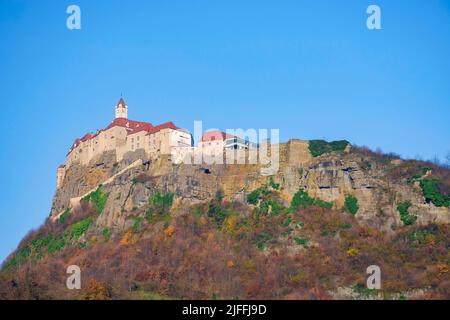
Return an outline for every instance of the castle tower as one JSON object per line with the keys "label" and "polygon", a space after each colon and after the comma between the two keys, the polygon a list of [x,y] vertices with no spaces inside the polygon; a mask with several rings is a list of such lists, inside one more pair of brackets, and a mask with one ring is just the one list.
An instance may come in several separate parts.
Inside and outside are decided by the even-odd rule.
{"label": "castle tower", "polygon": [[128,107],[123,99],[124,98],[120,98],[119,102],[115,108],[115,118],[123,118],[128,119]]}

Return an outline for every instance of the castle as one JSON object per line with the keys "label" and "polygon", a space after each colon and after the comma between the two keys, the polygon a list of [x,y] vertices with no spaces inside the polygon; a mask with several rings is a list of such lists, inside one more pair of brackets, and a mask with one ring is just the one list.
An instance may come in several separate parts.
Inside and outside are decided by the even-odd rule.
{"label": "castle", "polygon": [[155,126],[150,123],[128,120],[128,107],[122,97],[115,107],[115,118],[105,129],[99,130],[95,133],[88,133],[81,138],[77,138],[72,145],[66,157],[66,164],[58,166],[57,175],[57,188],[61,186],[67,169],[74,164],[86,165],[95,157],[109,151],[115,151],[117,161],[122,160],[125,153],[143,149],[148,156],[157,155],[171,154],[173,148],[189,148],[193,146],[193,139],[191,133],[184,129],[177,127],[173,122],[168,122]]}
{"label": "castle", "polygon": [[153,158],[162,155],[170,155],[172,160],[176,163],[192,163],[194,158],[198,156],[202,159],[220,157],[226,153],[239,154],[240,159],[246,156],[245,150],[258,148],[257,144],[234,135],[217,130],[212,130],[203,134],[199,142],[198,147],[194,147],[192,134],[185,129],[179,128],[172,122],[168,122],[155,126],[150,123],[130,120],[128,118],[128,106],[121,97],[115,108],[115,118],[105,129],[99,130],[95,133],[88,133],[81,138],[77,138],[72,145],[66,157],[66,164],[58,166],[57,173],[57,188],[61,188],[67,170],[74,164],[87,165],[91,160],[107,151],[115,151],[116,161],[120,162],[127,152],[134,152],[138,150],[143,150],[148,158]]}

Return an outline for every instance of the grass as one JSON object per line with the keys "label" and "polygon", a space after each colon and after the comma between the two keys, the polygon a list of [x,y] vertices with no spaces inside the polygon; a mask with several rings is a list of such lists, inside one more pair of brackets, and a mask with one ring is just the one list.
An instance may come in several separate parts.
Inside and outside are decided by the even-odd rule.
{"label": "grass", "polygon": [[321,156],[321,155],[335,151],[344,151],[345,149],[349,144],[349,142],[345,140],[336,141],[328,142],[324,140],[310,140],[309,143],[309,150],[312,156],[315,157]]}
{"label": "grass", "polygon": [[108,200],[109,193],[104,192],[103,187],[100,185],[96,190],[83,198],[82,197],[82,201],[89,202],[93,203],[95,209],[97,213],[97,214],[101,214],[103,211],[106,204],[107,198]]}
{"label": "grass", "polygon": [[440,207],[450,207],[450,196],[448,195],[441,194],[439,190],[439,181],[436,179],[424,179],[420,181],[420,186],[422,190],[423,194],[423,195],[428,202],[432,202],[435,206]]}
{"label": "grass", "polygon": [[417,216],[409,214],[409,212],[408,211],[411,206],[411,202],[409,201],[404,201],[406,202],[402,202],[398,203],[397,207],[398,213],[399,211],[401,221],[406,225],[410,225],[414,223],[417,219]]}

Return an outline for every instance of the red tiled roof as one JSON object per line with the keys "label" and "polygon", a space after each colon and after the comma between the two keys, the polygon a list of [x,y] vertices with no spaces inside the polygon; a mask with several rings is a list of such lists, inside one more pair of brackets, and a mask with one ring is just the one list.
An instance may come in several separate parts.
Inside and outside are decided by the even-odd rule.
{"label": "red tiled roof", "polygon": [[175,130],[181,130],[172,122],[168,122],[155,126],[150,123],[135,121],[124,118],[116,118],[113,122],[108,125],[105,129],[99,130],[96,134],[88,133],[80,139],[77,138],[72,145],[68,153],[68,154],[74,149],[82,142],[84,142],[96,137],[100,132],[105,131],[114,127],[117,126],[125,128],[127,131],[127,135],[133,134],[138,132],[145,131],[149,134],[155,133],[163,129],[169,128]]}
{"label": "red tiled roof", "polygon": [[237,136],[231,135],[226,133],[222,131],[217,130],[213,130],[204,133],[201,139],[201,142],[205,142],[218,140],[221,141],[232,138],[238,138]]}

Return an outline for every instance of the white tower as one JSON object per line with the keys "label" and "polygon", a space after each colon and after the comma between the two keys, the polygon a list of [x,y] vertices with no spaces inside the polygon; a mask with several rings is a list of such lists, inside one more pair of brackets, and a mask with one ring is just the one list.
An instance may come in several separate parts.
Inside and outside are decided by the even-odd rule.
{"label": "white tower", "polygon": [[115,118],[123,118],[128,119],[128,107],[122,97],[120,100],[118,104],[115,109]]}

